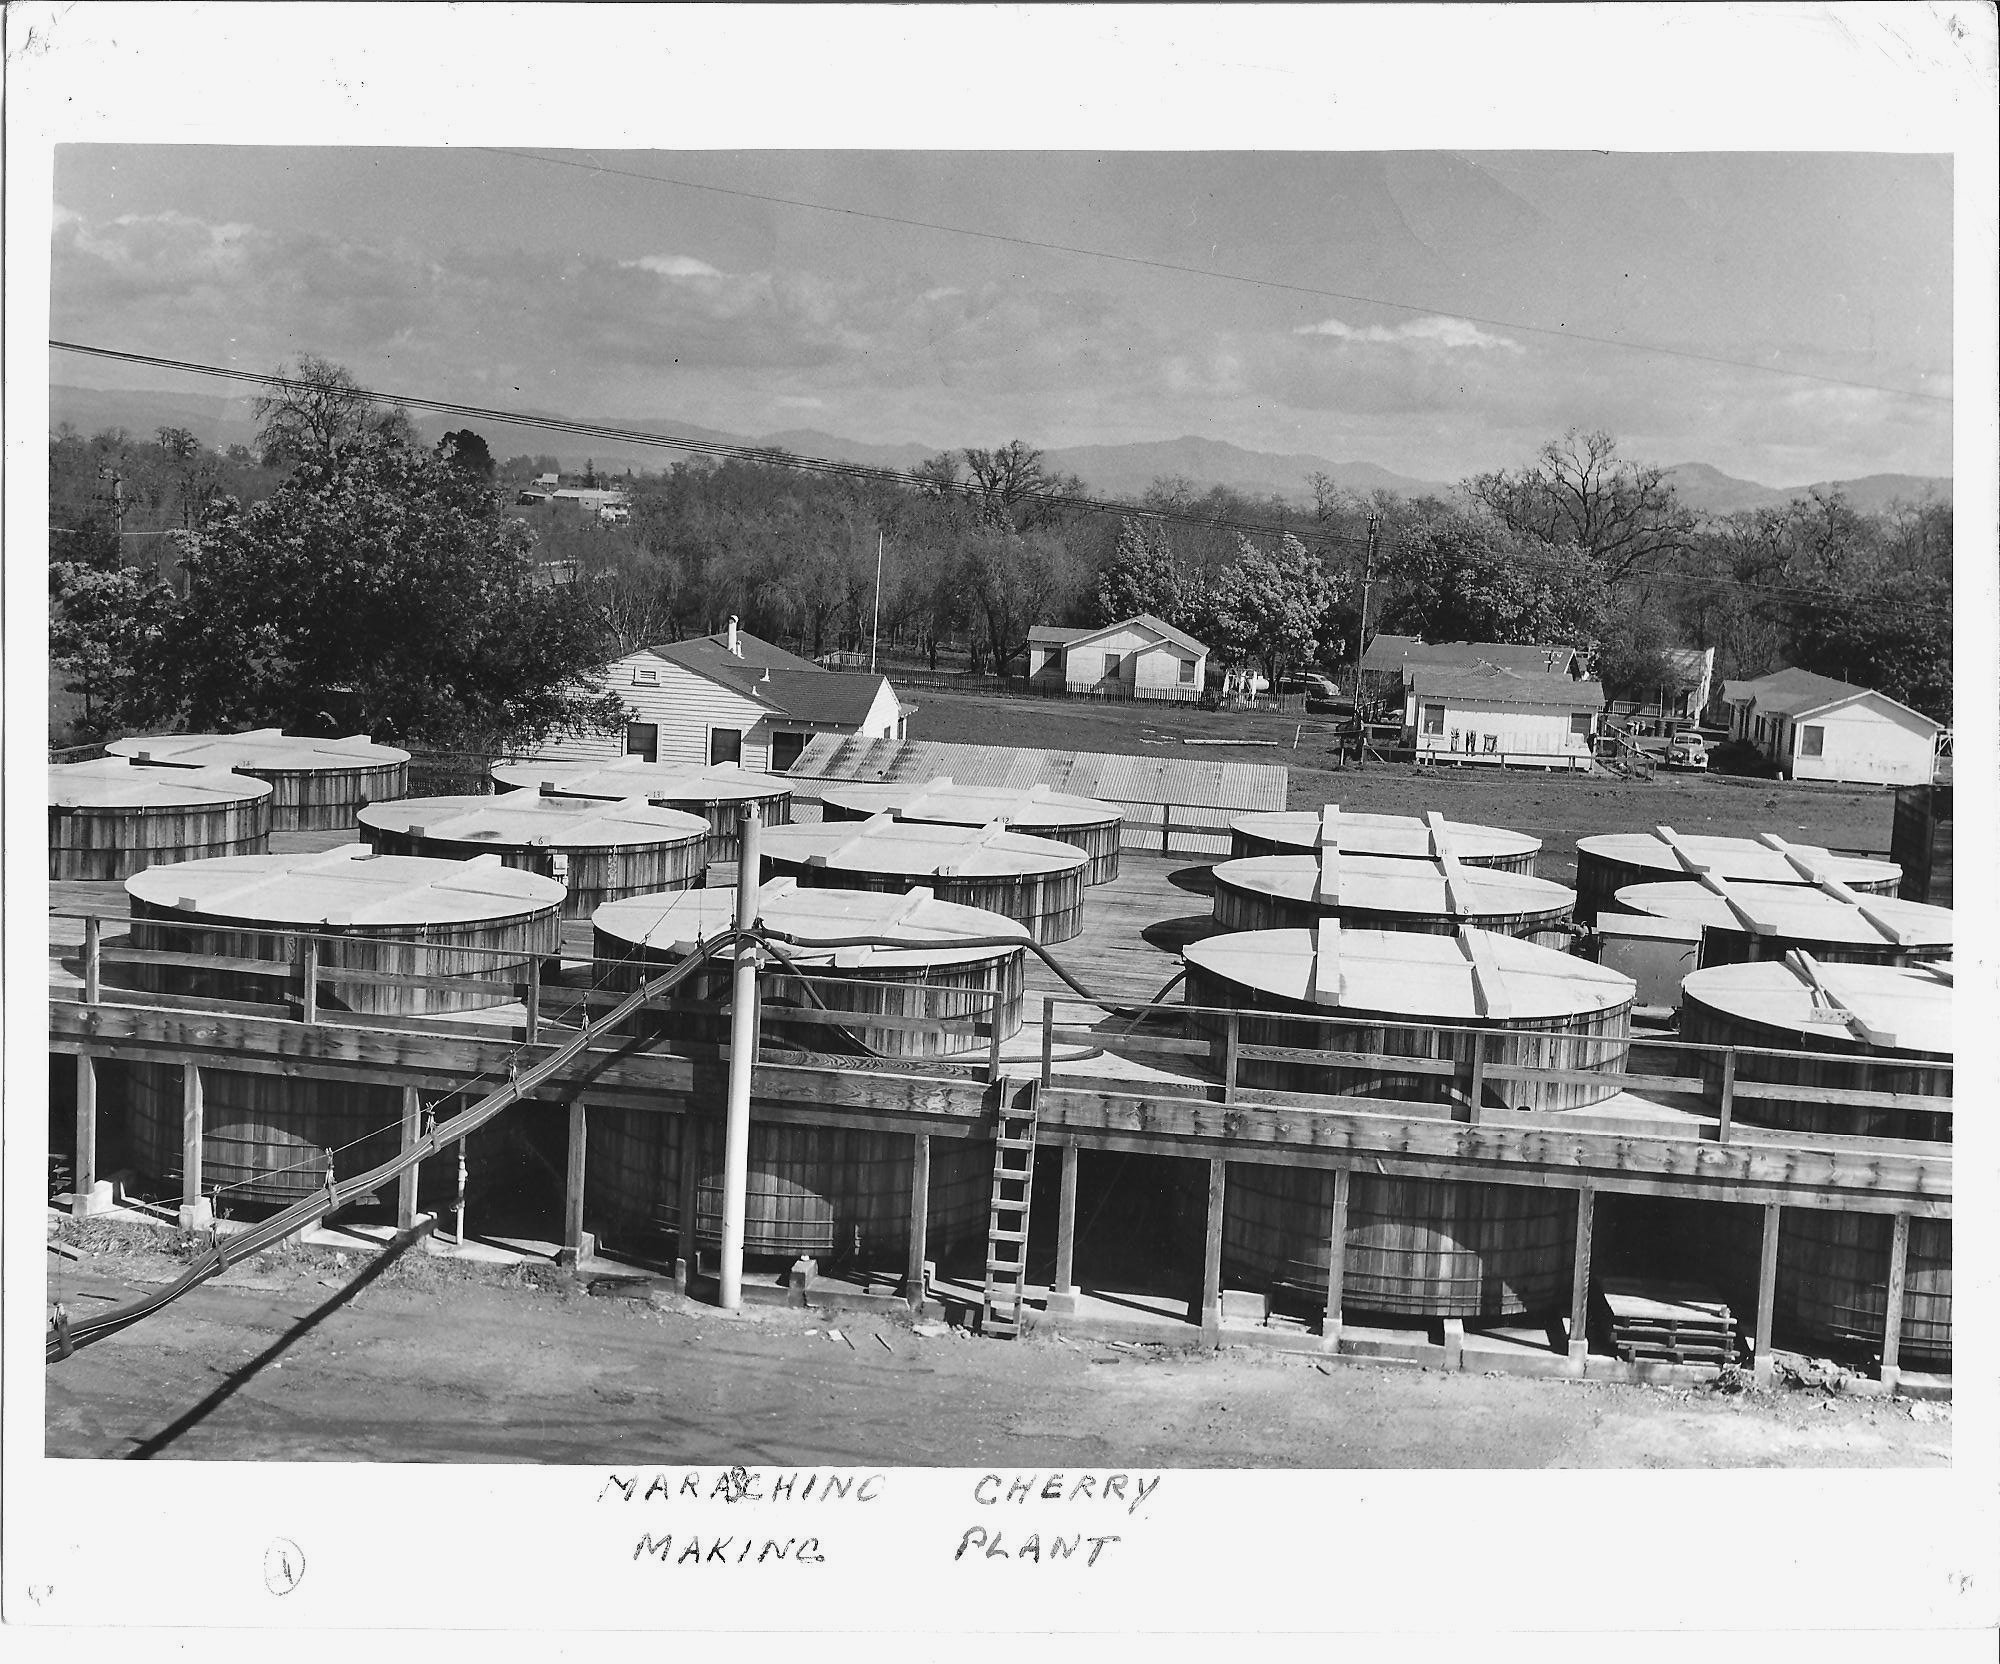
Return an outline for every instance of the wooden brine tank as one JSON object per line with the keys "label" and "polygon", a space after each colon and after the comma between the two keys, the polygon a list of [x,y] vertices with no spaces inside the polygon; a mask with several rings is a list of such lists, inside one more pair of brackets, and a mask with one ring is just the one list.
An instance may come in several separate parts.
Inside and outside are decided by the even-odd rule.
{"label": "wooden brine tank", "polygon": [[[269,974],[244,968],[138,967],[142,985],[159,992],[275,1004],[296,990],[300,964],[297,938],[263,934],[275,930],[309,931],[321,939],[317,999],[323,1011],[410,1015],[472,1012],[515,1003],[491,989],[411,987],[355,980],[344,973],[395,972],[435,978],[522,982],[532,955],[558,951],[563,890],[554,880],[508,868],[492,855],[464,861],[378,855],[358,843],[318,854],[239,856],[152,868],[128,880],[134,947],[271,963]],[[400,1093],[390,1087],[230,1071],[204,1067],[203,1189],[223,1188],[226,1205],[284,1205],[323,1186],[330,1161],[346,1175],[388,1160],[399,1145]],[[130,1131],[139,1166],[154,1180],[177,1181],[181,1167],[182,1079],[176,1066],[133,1062]]]}
{"label": "wooden brine tank", "polygon": [[545,761],[502,762],[490,771],[495,783],[514,789],[537,789],[545,795],[610,800],[641,798],[654,805],[699,815],[709,823],[708,863],[734,862],[738,853],[738,812],[745,802],[757,803],[764,827],[787,824],[791,818],[792,786],[782,779],[729,764],[709,766],[681,763],[649,763],[637,755],[620,758],[565,762]]}
{"label": "wooden brine tank", "polygon": [[50,880],[116,881],[152,866],[225,855],[262,853],[268,844],[273,789],[269,782],[217,768],[188,769],[144,764],[123,756],[48,767]]}
{"label": "wooden brine tank", "polygon": [[1807,884],[1819,875],[1863,894],[1895,895],[1901,870],[1890,862],[1836,855],[1822,847],[1790,844],[1769,834],[1759,838],[1681,835],[1664,826],[1649,832],[1612,834],[1579,839],[1577,847],[1577,918],[1584,923],[1594,922],[1600,910],[1613,909],[1619,889],[1641,883],[1689,876],[1697,867],[1722,880],[1780,884]]}
{"label": "wooden brine tank", "polygon": [[1433,813],[1424,817],[1347,811],[1335,804],[1318,811],[1259,811],[1238,816],[1231,822],[1232,858],[1316,852],[1323,844],[1333,843],[1347,854],[1426,859],[1435,854],[1435,838],[1442,832],[1459,861],[1465,865],[1533,875],[1542,841],[1529,835],[1505,829],[1449,820]]}
{"label": "wooden brine tank", "polygon": [[554,797],[526,788],[491,796],[455,796],[402,800],[363,809],[360,823],[373,848],[382,853],[465,859],[481,853],[495,854],[507,866],[559,879],[568,888],[562,916],[587,919],[603,903],[625,897],[700,887],[706,874],[710,824],[700,816],[653,806],[640,797],[608,804],[593,799]]}
{"label": "wooden brine tank", "polygon": [[1018,832],[1073,845],[1090,857],[1084,880],[1088,886],[1106,883],[1118,876],[1122,813],[1115,804],[1053,791],[1044,784],[1024,788],[959,785],[946,775],[922,784],[843,783],[826,787],[822,798],[823,818],[826,822],[864,820],[886,812],[899,821],[978,827],[999,824]]}
{"label": "wooden brine tank", "polygon": [[272,783],[270,831],[349,830],[363,804],[402,797],[407,792],[409,752],[377,743],[362,735],[334,739],[286,735],[277,728],[234,733],[130,737],[109,742],[107,751],[143,761],[187,767],[220,767]]}
{"label": "wooden brine tank", "polygon": [[793,877],[802,886],[897,892],[927,887],[940,899],[999,914],[1025,925],[1033,941],[1044,944],[1068,941],[1082,931],[1087,854],[1074,846],[1011,831],[1000,825],[972,828],[895,821],[885,814],[860,822],[786,826],[764,835],[760,844],[764,877]]}
{"label": "wooden brine tank", "polygon": [[1617,906],[1632,914],[1683,921],[1701,927],[1700,966],[1784,958],[1793,949],[1803,949],[1822,962],[1897,964],[1952,957],[1953,921],[1951,910],[1890,896],[1857,892],[1833,880],[1821,886],[1740,882],[1710,878],[1635,884],[1617,891]]}
{"label": "wooden brine tank", "polygon": [[[1330,919],[1309,930],[1267,930],[1216,937],[1187,946],[1187,1004],[1238,1010],[1238,1044],[1448,1060],[1467,1066],[1476,1040],[1489,1063],[1602,1073],[1604,1081],[1516,1081],[1488,1085],[1488,1100],[1531,1110],[1569,1110],[1613,1098],[1628,1049],[1632,981],[1556,951],[1496,933],[1464,928],[1455,936],[1345,929]],[[1351,1182],[1344,1303],[1363,1312],[1487,1321],[1557,1309],[1569,1295],[1575,1204],[1571,1193],[1540,1186],[1381,1177],[1356,1171]],[[1242,1279],[1311,1295],[1325,1291],[1331,1183],[1324,1173],[1248,1163],[1232,1165],[1224,1223],[1224,1266]],[[1391,1062],[1244,1059],[1236,1075],[1243,1089],[1440,1101],[1454,1090],[1452,1077],[1403,1073]],[[1217,1066],[1225,1066],[1226,1021],[1210,1011],[1191,1020],[1212,1039]]]}
{"label": "wooden brine tank", "polygon": [[[1685,1038],[1709,1044],[1760,1047],[1813,1054],[1789,1057],[1738,1056],[1734,1116],[1741,1121],[1806,1132],[1951,1141],[1951,1114],[1918,1109],[1862,1107],[1742,1094],[1743,1082],[1906,1094],[1949,1099],[1953,1094],[1952,966],[1948,960],[1900,966],[1827,963],[1794,953],[1785,960],[1734,964],[1696,971],[1683,984],[1682,1030]],[[1782,1213],[1775,1312],[1778,1327],[1822,1346],[1878,1348],[1883,1338],[1892,1222],[1888,1216],[1791,1207]],[[1905,1366],[1950,1369],[1953,1234],[1949,1219],[1911,1219],[1900,1348]],[[1746,1222],[1740,1251],[1755,1253]]]}
{"label": "wooden brine tank", "polygon": [[[991,1042],[990,1013],[996,993],[1003,1040],[1021,1028],[1026,931],[1010,919],[943,901],[922,889],[903,895],[807,889],[781,878],[761,886],[759,916],[766,929],[797,941],[784,949],[808,981],[772,964],[762,973],[761,1002],[838,1014],[838,1026],[765,1020],[761,1050],[767,1058],[788,1048],[850,1055],[857,1070],[873,1059],[984,1054]],[[761,1258],[811,1256],[833,1263],[896,1263],[909,1229],[911,1145],[905,1134],[752,1120],[746,1205],[746,1252]],[[695,1241],[708,1248],[720,1241],[722,1151],[719,1128],[694,1152],[684,1152],[689,1117],[592,1108],[588,1122],[587,1197],[603,1231],[643,1237],[680,1236],[679,1180],[683,1159],[697,1167]],[[625,987],[682,959],[698,941],[726,932],[734,921],[734,893],[694,891],[606,904],[592,918],[598,957],[630,960]],[[933,1259],[984,1235],[992,1169],[991,1140],[933,1138],[926,1243]],[[699,1009],[651,1014],[661,1033],[701,1043],[726,1039],[731,970],[723,958],[674,993]],[[890,946],[815,947],[851,937],[888,937]]]}
{"label": "wooden brine tank", "polygon": [[1215,921],[1225,932],[1310,927],[1323,918],[1337,918],[1344,927],[1452,935],[1465,924],[1557,948],[1568,945],[1573,891],[1548,880],[1512,872],[1462,866],[1454,857],[1426,860],[1351,855],[1328,847],[1316,855],[1254,857],[1219,863],[1213,870]]}

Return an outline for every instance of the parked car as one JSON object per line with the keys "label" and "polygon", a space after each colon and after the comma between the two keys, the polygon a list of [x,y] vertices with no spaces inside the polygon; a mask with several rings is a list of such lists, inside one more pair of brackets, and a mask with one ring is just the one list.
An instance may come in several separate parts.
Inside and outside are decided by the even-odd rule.
{"label": "parked car", "polygon": [[1710,766],[1706,740],[1696,728],[1682,727],[1676,729],[1669,740],[1664,759],[1666,766],[1680,769],[1705,770]]}

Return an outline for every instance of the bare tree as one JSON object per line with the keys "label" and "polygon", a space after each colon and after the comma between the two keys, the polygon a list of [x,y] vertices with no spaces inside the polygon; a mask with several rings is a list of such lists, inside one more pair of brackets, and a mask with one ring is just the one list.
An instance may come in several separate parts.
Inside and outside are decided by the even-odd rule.
{"label": "bare tree", "polygon": [[1514,530],[1553,545],[1573,544],[1584,550],[1613,582],[1640,570],[1663,571],[1691,548],[1697,517],[1679,503],[1662,470],[1625,461],[1617,456],[1615,441],[1601,430],[1583,434],[1574,429],[1543,447],[1532,466],[1521,471],[1484,474],[1465,482],[1464,492]]}
{"label": "bare tree", "polygon": [[414,438],[414,424],[401,406],[382,407],[344,368],[314,354],[302,354],[296,369],[280,366],[275,387],[253,400],[253,411],[259,423],[258,436],[262,463],[270,467],[308,457],[328,456],[370,434],[389,444],[408,445]]}

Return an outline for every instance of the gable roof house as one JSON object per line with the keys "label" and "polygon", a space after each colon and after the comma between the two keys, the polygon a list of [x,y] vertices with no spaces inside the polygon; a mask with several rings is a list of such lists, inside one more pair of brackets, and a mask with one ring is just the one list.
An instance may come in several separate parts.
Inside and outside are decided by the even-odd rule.
{"label": "gable roof house", "polygon": [[1371,639],[1360,662],[1363,700],[1394,703],[1405,693],[1408,674],[1419,668],[1475,668],[1484,665],[1530,674],[1559,674],[1582,680],[1586,673],[1583,653],[1566,645],[1487,642],[1426,643],[1418,637],[1383,632]]}
{"label": "gable roof house", "polygon": [[1727,681],[1723,699],[1730,708],[1731,737],[1751,744],[1787,777],[1891,785],[1930,784],[1943,725],[1880,692],[1800,669],[1786,668],[1760,678]]}
{"label": "gable roof house", "polygon": [[733,617],[724,632],[636,649],[593,674],[593,685],[617,694],[629,713],[623,733],[559,733],[527,756],[581,759],[625,755],[700,765],[736,763],[748,770],[788,771],[812,736],[820,734],[903,739],[914,707],[903,707],[886,678],[870,674],[835,673],[741,630]]}
{"label": "gable roof house", "polygon": [[1415,665],[1404,672],[1403,744],[1418,760],[1581,769],[1590,766],[1604,695],[1600,683],[1542,669],[1520,670],[1485,663],[1476,665]]}
{"label": "gable roof house", "polygon": [[1206,685],[1208,647],[1155,616],[1143,614],[1092,629],[1034,626],[1028,636],[1028,675],[1031,681],[1060,686],[1072,694],[1185,702],[1199,699]]}

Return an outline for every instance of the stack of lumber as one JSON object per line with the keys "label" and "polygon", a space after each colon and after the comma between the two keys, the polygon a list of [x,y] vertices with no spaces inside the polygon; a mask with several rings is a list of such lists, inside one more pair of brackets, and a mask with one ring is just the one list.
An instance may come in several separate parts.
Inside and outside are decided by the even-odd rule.
{"label": "stack of lumber", "polygon": [[1642,1359],[1719,1366],[1733,1361],[1736,1351],[1735,1324],[1729,1307],[1714,1291],[1695,1284],[1627,1278],[1605,1278],[1598,1289],[1607,1313],[1610,1339],[1616,1354],[1627,1361]]}

